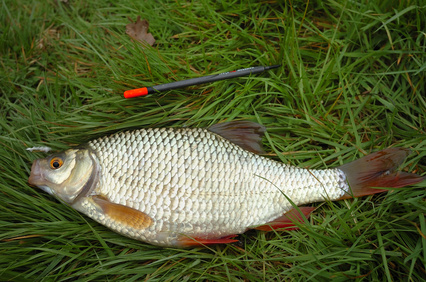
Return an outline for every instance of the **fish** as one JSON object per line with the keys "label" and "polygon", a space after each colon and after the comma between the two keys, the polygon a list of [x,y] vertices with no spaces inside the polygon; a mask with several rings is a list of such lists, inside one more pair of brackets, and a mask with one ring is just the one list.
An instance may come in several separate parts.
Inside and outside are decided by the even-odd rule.
{"label": "fish", "polygon": [[269,231],[286,228],[295,229],[305,220],[314,209],[305,204],[323,201],[334,201],[373,194],[418,183],[426,179],[419,175],[395,170],[411,152],[404,148],[387,148],[335,168],[319,169],[307,169],[289,165],[266,157],[261,142],[266,129],[263,125],[243,120],[215,124],[208,128],[146,128],[130,131],[125,131],[93,140],[85,144],[33,161],[28,183],[36,186],[92,219],[118,233],[131,238],[162,247],[186,247],[237,242],[236,236],[250,229]]}

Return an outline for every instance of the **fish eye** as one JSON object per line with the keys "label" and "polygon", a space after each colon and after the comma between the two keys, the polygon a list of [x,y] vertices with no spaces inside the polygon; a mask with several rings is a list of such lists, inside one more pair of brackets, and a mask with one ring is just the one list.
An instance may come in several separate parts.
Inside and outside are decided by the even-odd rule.
{"label": "fish eye", "polygon": [[62,158],[56,157],[55,157],[51,159],[50,164],[50,168],[53,169],[58,169],[63,165],[63,161]]}

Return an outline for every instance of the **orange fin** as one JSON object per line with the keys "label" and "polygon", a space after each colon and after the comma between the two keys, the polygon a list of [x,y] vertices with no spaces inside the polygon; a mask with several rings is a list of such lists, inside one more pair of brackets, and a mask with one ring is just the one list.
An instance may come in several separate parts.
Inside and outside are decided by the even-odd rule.
{"label": "orange fin", "polygon": [[399,188],[406,186],[415,184],[424,181],[426,177],[422,177],[418,175],[404,172],[395,172],[395,169],[403,162],[410,152],[408,149],[402,148],[389,148],[384,150],[370,154],[355,161],[343,165],[338,168],[344,172],[348,181],[351,191],[351,192],[338,199],[338,200],[364,196],[387,191],[386,189],[375,189],[370,187],[376,187]]}
{"label": "orange fin", "polygon": [[153,221],[151,217],[144,213],[135,209],[119,204],[113,203],[104,197],[99,195],[91,197],[94,202],[101,208],[105,215],[107,215],[112,219],[124,225],[137,229],[144,229],[152,225]]}
{"label": "orange fin", "polygon": [[304,223],[304,218],[302,214],[308,219],[310,214],[316,208],[312,207],[298,207],[300,212],[294,208],[289,211],[283,215],[272,221],[267,223],[267,224],[255,227],[254,229],[265,231],[270,231],[274,230],[281,229],[291,230],[298,229],[298,227],[295,222]]}
{"label": "orange fin", "polygon": [[261,125],[254,122],[246,121],[233,121],[231,122],[226,122],[213,125],[208,129],[212,132],[217,134],[248,151],[258,154],[264,154],[265,152],[262,147],[261,140],[266,130],[264,126]]}
{"label": "orange fin", "polygon": [[188,237],[189,236],[181,237],[179,240],[180,244],[184,247],[192,247],[209,245],[216,244],[225,244],[237,242],[239,241],[231,238],[233,238],[237,236],[238,235],[230,235],[225,237],[208,239],[204,238]]}

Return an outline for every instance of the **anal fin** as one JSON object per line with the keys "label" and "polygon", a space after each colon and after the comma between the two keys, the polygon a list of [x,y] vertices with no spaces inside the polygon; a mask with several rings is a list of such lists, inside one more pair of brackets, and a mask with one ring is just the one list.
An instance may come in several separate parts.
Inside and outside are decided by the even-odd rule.
{"label": "anal fin", "polygon": [[99,195],[95,196],[90,197],[94,202],[97,205],[101,208],[105,215],[109,216],[110,218],[118,223],[128,226],[135,229],[144,229],[152,225],[153,221],[151,217],[144,213],[135,209],[119,204],[113,203],[104,197]]}
{"label": "anal fin", "polygon": [[179,240],[179,243],[184,247],[192,247],[209,245],[218,244],[225,244],[237,242],[239,241],[231,238],[233,238],[238,235],[230,235],[225,237],[217,238],[208,238],[210,239],[203,238],[199,238],[186,236],[182,236]]}
{"label": "anal fin", "polygon": [[295,222],[303,223],[304,221],[302,214],[308,219],[310,214],[316,208],[310,207],[298,207],[300,212],[296,209],[292,209],[283,215],[268,223],[267,224],[255,227],[256,230],[269,231],[280,229],[293,230],[298,228]]}

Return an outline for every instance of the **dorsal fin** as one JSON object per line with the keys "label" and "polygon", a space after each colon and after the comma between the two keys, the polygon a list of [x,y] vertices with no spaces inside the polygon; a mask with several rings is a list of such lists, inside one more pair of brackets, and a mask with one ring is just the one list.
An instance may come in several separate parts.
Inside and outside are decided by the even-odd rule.
{"label": "dorsal fin", "polygon": [[258,154],[264,154],[265,152],[262,147],[261,140],[267,128],[257,123],[248,121],[232,121],[230,122],[226,122],[213,125],[208,129],[212,132],[215,133],[248,151]]}

